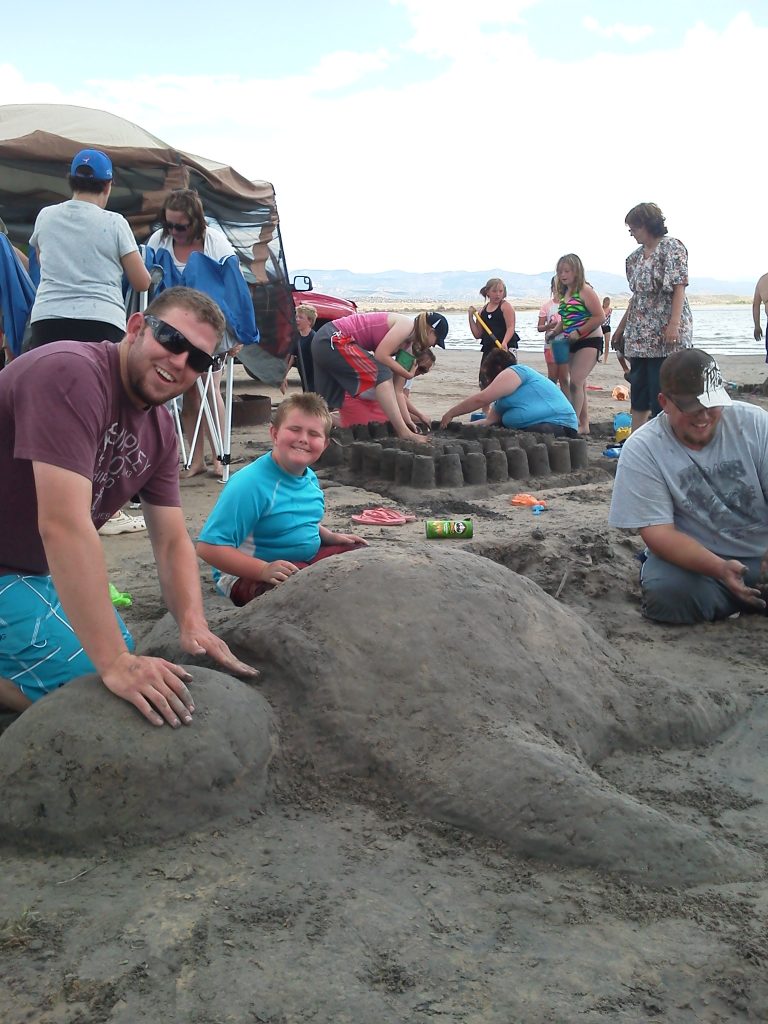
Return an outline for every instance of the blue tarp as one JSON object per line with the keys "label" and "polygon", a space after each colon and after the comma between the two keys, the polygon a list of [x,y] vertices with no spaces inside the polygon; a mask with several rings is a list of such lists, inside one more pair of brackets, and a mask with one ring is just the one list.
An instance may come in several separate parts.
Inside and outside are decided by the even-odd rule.
{"label": "blue tarp", "polygon": [[197,289],[214,299],[221,308],[230,331],[243,345],[259,343],[259,332],[256,324],[252,298],[241,272],[237,255],[232,255],[219,262],[197,251],[191,254],[183,271],[179,272],[174,263],[170,250],[162,248],[154,252],[154,264],[162,267],[164,274],[163,282],[156,289],[156,294],[168,287],[180,285]]}
{"label": "blue tarp", "polygon": [[7,337],[10,349],[14,356],[18,356],[21,352],[22,341],[27,320],[34,301],[35,287],[30,277],[18,259],[9,240],[4,234],[0,234],[0,308],[2,312],[3,330]]}

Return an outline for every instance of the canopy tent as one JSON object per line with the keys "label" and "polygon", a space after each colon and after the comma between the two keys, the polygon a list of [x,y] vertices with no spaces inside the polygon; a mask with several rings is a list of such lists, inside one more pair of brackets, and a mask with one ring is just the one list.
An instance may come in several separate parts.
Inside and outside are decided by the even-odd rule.
{"label": "canopy tent", "polygon": [[0,216],[5,221],[11,240],[17,245],[27,245],[40,208],[71,198],[67,177],[72,158],[81,148],[99,148],[108,154],[114,166],[114,181],[108,209],[121,213],[128,220],[138,241],[143,243],[159,222],[163,199],[172,188],[191,187],[198,191],[209,223],[223,231],[238,253],[254,302],[262,349],[281,360],[290,345],[294,328],[292,295],[283,251],[274,187],[267,181],[249,181],[229,166],[175,149],[133,123],[104,111],[69,105],[47,104],[0,105]]}

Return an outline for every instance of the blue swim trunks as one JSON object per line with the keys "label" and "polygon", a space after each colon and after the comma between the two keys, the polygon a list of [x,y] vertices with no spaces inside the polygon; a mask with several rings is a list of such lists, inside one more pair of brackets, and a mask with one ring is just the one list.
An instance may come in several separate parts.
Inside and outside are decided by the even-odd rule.
{"label": "blue swim trunks", "polygon": [[[0,576],[0,676],[11,681],[33,702],[78,676],[92,674],[96,671],[90,659],[84,651],[62,608],[50,575],[45,576],[11,574]],[[133,651],[135,644],[120,616],[115,612],[120,628],[129,650]]]}

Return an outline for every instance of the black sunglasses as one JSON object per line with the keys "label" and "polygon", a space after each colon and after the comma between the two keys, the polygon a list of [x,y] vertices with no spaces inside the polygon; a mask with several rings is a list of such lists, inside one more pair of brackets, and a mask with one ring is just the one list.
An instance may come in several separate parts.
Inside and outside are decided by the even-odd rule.
{"label": "black sunglasses", "polygon": [[[681,396],[673,397],[671,394],[664,392],[665,397],[682,413],[686,415],[698,414],[702,411],[709,413],[713,411],[712,409],[702,406],[696,396],[686,396],[686,398],[681,398]],[[684,404],[680,404],[682,400]]]}
{"label": "black sunglasses", "polygon": [[164,225],[164,230],[167,232],[183,232],[188,230],[191,226],[191,221],[185,224],[166,222],[165,220]]}
{"label": "black sunglasses", "polygon": [[149,326],[156,341],[173,355],[188,353],[188,366],[197,373],[203,373],[211,369],[217,372],[221,367],[221,358],[217,356],[212,356],[191,343],[184,335],[175,328],[164,321],[152,315],[144,314],[144,319]]}

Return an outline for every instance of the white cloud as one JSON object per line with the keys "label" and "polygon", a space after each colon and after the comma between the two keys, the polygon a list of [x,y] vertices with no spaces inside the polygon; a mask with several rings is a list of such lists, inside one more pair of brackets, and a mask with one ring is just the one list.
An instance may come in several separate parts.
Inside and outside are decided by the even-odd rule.
{"label": "white cloud", "polygon": [[383,49],[372,53],[360,53],[349,51],[339,51],[323,56],[312,70],[308,85],[309,89],[328,90],[344,88],[362,80],[370,73],[384,70],[393,62],[393,57]]}
{"label": "white cloud", "polygon": [[497,32],[504,27],[512,27],[521,25],[521,15],[526,9],[536,5],[541,0],[474,0],[470,7],[466,0],[390,0],[391,4],[405,8],[412,27],[412,35],[404,45],[408,49],[431,56],[457,56],[461,51],[470,52],[472,47],[484,40],[483,29],[491,25]]}
{"label": "white cloud", "polygon": [[8,63],[2,63],[0,67],[0,94],[3,104],[71,102],[60,89],[51,83],[30,81],[14,66]]}
{"label": "white cloud", "polygon": [[583,26],[588,30],[606,39],[618,38],[628,43],[639,43],[653,35],[655,30],[651,25],[635,26],[618,23],[611,25],[603,25],[593,17],[587,16],[582,19]]}
{"label": "white cloud", "polygon": [[505,30],[486,35],[482,55],[457,39],[426,81],[402,82],[396,54],[380,52],[356,55],[347,80],[337,68],[349,58],[331,54],[303,73],[274,79],[209,76],[117,79],[68,94],[0,67],[0,90],[5,102],[94,102],[133,121],[177,147],[230,163],[246,176],[275,182],[289,266],[430,270],[500,267],[532,273],[550,269],[562,252],[578,251],[589,268],[621,273],[631,244],[623,218],[635,203],[652,199],[664,209],[671,232],[687,243],[693,275],[755,278],[767,269],[762,228],[764,177],[768,149],[762,129],[763,71],[768,32],[742,14],[720,33],[696,24],[676,49],[619,55],[610,51],[586,59],[569,53],[567,63],[535,53],[522,33]]}

